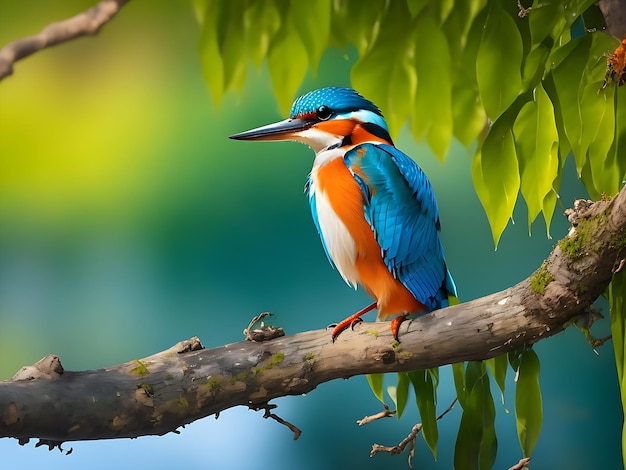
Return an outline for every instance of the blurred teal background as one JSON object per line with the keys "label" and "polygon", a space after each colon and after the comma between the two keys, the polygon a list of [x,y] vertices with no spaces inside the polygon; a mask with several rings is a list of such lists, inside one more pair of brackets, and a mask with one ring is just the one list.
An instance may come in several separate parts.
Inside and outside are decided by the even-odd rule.
{"label": "blurred teal background", "polygon": [[[364,292],[350,290],[326,261],[301,190],[314,156],[307,147],[289,143],[264,144],[229,141],[227,135],[281,119],[266,70],[251,69],[242,94],[228,94],[218,108],[212,103],[202,76],[197,49],[200,31],[187,2],[133,1],[95,38],[78,40],[40,53],[16,64],[15,75],[0,83],[0,379],[8,379],[18,368],[51,353],[58,354],[67,370],[91,369],[145,357],[196,334],[209,347],[242,340],[242,330],[254,314],[268,310],[276,314],[274,321],[289,333],[326,327],[369,302]],[[278,414],[304,430],[296,443],[287,429],[242,407],[193,423],[178,434],[129,440],[68,443],[70,457],[5,438],[0,441],[2,465],[54,469],[167,468],[197,465],[231,469],[407,468],[406,455],[368,457],[371,443],[394,445],[404,437],[419,418],[414,410],[400,420],[390,419],[358,428],[355,421],[380,409],[363,376],[322,385],[308,396],[277,399]],[[542,361],[541,383],[544,399],[544,426],[531,468],[621,468],[620,441],[622,417],[611,343],[594,353],[578,330],[570,329],[535,346]],[[536,269],[553,246],[540,220],[529,238],[524,204],[515,209],[517,224],[509,226],[495,252],[487,221],[474,192],[470,174],[471,152],[456,143],[442,166],[428,149],[403,132],[395,144],[418,161],[432,179],[440,206],[446,254],[462,300],[469,300],[513,285]],[[0,45],[40,30],[45,25],[83,10],[94,2],[49,0],[0,0]],[[507,468],[520,458],[514,418],[513,382],[510,376],[505,407],[497,402],[499,450],[495,468]],[[332,85],[349,86],[349,68],[356,58],[354,51],[329,50],[315,78],[310,74],[301,91]],[[439,461],[435,462],[420,438],[414,461],[416,468],[450,468],[460,413],[458,407],[440,422]],[[560,194],[565,206],[587,195],[569,165]],[[454,395],[449,368],[443,368],[438,407],[445,410]],[[565,234],[568,224],[558,208],[551,229],[556,240]],[[593,327],[598,337],[608,333],[607,320]]]}

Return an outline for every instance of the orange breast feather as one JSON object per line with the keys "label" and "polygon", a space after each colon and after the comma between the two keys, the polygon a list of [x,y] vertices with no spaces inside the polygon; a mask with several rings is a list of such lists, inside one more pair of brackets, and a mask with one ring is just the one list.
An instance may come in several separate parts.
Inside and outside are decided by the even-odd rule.
{"label": "orange breast feather", "polygon": [[359,278],[359,283],[363,286],[367,293],[377,301],[378,315],[378,320],[384,320],[396,314],[407,313],[416,313],[426,310],[423,304],[417,301],[404,285],[391,275],[383,260],[380,247],[376,241],[372,230],[364,216],[363,197],[361,189],[344,162],[342,158],[336,158],[318,168],[316,181],[317,190],[325,195],[334,211],[344,224],[354,241],[357,251],[355,263]]}

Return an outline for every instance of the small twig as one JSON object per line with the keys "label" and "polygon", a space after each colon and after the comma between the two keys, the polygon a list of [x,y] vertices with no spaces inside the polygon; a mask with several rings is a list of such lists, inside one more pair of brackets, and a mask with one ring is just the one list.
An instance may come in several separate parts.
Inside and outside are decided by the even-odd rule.
{"label": "small twig", "polygon": [[254,405],[250,404],[249,408],[255,411],[263,410],[265,411],[263,417],[264,419],[270,418],[287,427],[293,432],[294,436],[294,440],[297,440],[300,436],[302,432],[299,428],[287,421],[281,418],[275,414],[270,411],[278,407],[277,405],[266,403],[259,405]]}
{"label": "small twig", "polygon": [[[398,444],[394,446],[385,446],[377,444],[376,443],[372,445],[372,449],[370,453],[371,458],[379,452],[386,452],[395,455],[402,453],[406,447],[410,444],[412,449],[415,443],[415,439],[421,430],[423,424],[417,423],[412,429],[408,436],[404,439]],[[413,467],[410,462],[409,461],[409,466]]]}
{"label": "small twig", "polygon": [[595,349],[596,348],[601,346],[606,342],[611,339],[612,339],[612,335],[607,335],[607,336],[597,339],[592,337],[591,336],[589,341],[591,346]]}
{"label": "small twig", "polygon": [[[399,444],[390,447],[377,444],[376,443],[372,445],[372,449],[370,453],[370,458],[381,452],[386,452],[392,455],[397,455],[403,452],[406,447],[410,446],[408,461],[409,468],[412,468],[412,462],[411,462],[414,452],[415,443],[417,436],[422,428],[422,423],[417,423],[412,429],[405,439],[402,440]],[[458,400],[456,397],[446,410],[445,410],[437,417],[437,421],[441,419],[453,409]]]}
{"label": "small twig", "polygon": [[455,397],[454,399],[446,410],[445,410],[437,417],[437,421],[441,419],[454,408],[455,405],[458,400],[459,399]]}
{"label": "small twig", "polygon": [[43,49],[80,37],[88,35],[95,35],[103,25],[109,22],[129,0],[103,0],[94,6],[72,17],[62,21],[51,23],[37,34],[12,41],[0,50],[0,80],[12,74],[15,62]]}
{"label": "small twig", "polygon": [[613,272],[613,274],[616,274],[620,272],[623,268],[626,263],[626,258],[624,258],[620,260],[616,267],[614,267]]}
{"label": "small twig", "polygon": [[386,404],[383,404],[384,410],[380,412],[373,415],[367,416],[360,420],[357,420],[357,425],[362,426],[376,420],[388,417],[392,417],[396,414],[396,410],[390,410]]}
{"label": "small twig", "polygon": [[[263,318],[274,315],[270,312],[262,312],[254,317],[243,331],[246,340],[256,342],[264,342],[278,337],[285,336],[285,333],[283,328],[266,325],[262,322]],[[254,325],[261,322],[260,327],[253,329]]]}
{"label": "small twig", "polygon": [[600,319],[605,318],[600,311],[591,307],[588,307],[583,314],[582,314],[568,323],[568,325],[573,325],[582,332],[586,340],[597,355],[596,347],[597,348],[601,346],[613,337],[610,335],[601,338],[595,338],[591,333],[591,329],[593,324]]}
{"label": "small twig", "polygon": [[520,459],[518,463],[510,467],[508,470],[528,470],[527,466],[531,459],[527,457],[528,458],[524,458]]}
{"label": "small twig", "polygon": [[532,7],[528,7],[528,8],[523,7],[520,0],[517,1],[518,11],[518,15],[520,18],[524,18],[529,15],[532,10]]}

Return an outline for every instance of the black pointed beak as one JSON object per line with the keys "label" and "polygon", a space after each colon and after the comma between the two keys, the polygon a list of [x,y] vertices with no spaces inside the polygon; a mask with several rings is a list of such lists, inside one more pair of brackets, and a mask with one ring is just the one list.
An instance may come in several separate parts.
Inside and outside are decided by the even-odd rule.
{"label": "black pointed beak", "polygon": [[229,136],[230,139],[241,140],[288,140],[295,134],[312,126],[316,121],[312,120],[294,119],[289,119],[278,122],[250,130]]}

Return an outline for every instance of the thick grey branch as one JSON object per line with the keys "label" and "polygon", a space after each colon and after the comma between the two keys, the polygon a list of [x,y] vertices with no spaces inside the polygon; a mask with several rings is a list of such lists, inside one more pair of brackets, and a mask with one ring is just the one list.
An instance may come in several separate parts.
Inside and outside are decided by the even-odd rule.
{"label": "thick grey branch", "polygon": [[205,350],[195,338],[153,356],[104,369],[79,372],[64,371],[59,361],[51,357],[19,372],[13,380],[0,383],[0,437],[31,438],[61,441],[129,437],[166,433],[195,420],[238,405],[261,409],[273,398],[310,392],[323,382],[368,373],[416,370],[463,361],[485,359],[538,341],[561,331],[579,315],[584,314],[593,301],[604,291],[620,261],[626,256],[626,188],[615,199],[593,203],[579,201],[569,215],[574,226],[566,237],[559,242],[541,268],[527,279],[508,289],[470,302],[440,310],[403,323],[400,332],[401,344],[394,343],[388,323],[361,323],[341,334],[334,344],[326,330],[311,331],[260,342],[245,341]]}
{"label": "thick grey branch", "polygon": [[622,39],[626,34],[626,7],[624,0],[599,0],[598,5],[605,19],[608,32],[619,39]]}
{"label": "thick grey branch", "polygon": [[63,21],[52,23],[45,27],[41,32],[36,35],[21,38],[11,42],[0,50],[0,80],[12,74],[15,62],[45,48],[83,36],[97,34],[101,27],[112,19],[129,0],[103,0],[94,6],[83,12]]}

